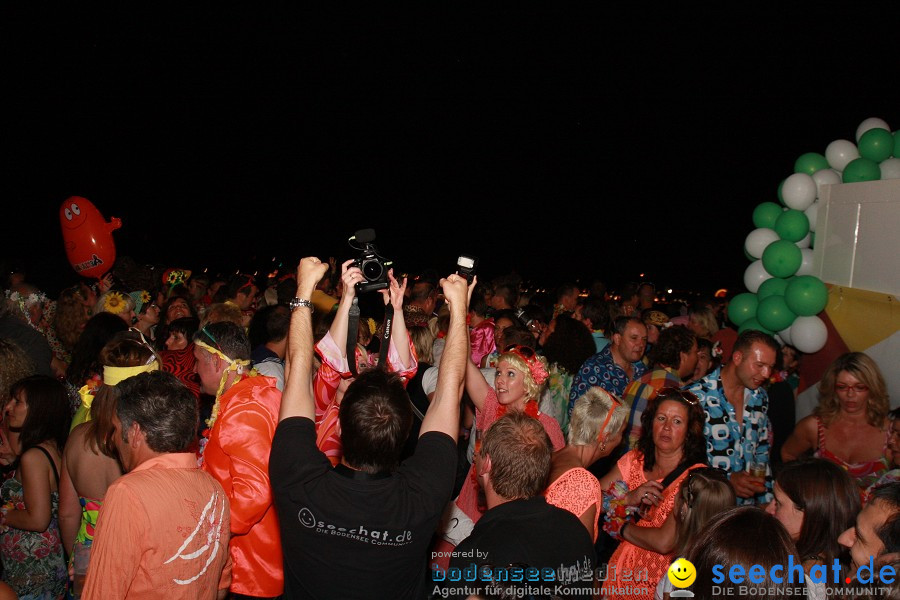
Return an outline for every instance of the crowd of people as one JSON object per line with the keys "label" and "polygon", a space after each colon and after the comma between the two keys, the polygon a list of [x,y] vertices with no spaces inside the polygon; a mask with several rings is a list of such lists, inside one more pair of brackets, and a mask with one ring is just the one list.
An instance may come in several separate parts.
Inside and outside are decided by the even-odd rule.
{"label": "crowd of people", "polygon": [[[21,274],[10,278],[0,302],[0,466],[0,598],[446,598],[567,597],[625,599],[669,598],[678,590],[666,572],[677,558],[695,565],[694,597],[744,596],[778,598],[802,594],[815,598],[900,597],[892,575],[900,564],[900,411],[893,411],[879,364],[861,352],[838,356],[819,382],[820,403],[812,415],[794,419],[803,353],[762,331],[735,331],[725,320],[727,299],[712,299],[687,306],[659,302],[652,284],[644,281],[611,294],[602,286],[561,285],[554,295],[523,292],[516,274],[481,283],[477,277],[427,272],[399,280],[390,269],[374,283],[356,264],[308,257],[289,275],[262,281],[246,273],[218,279],[182,268],[143,269],[125,260],[94,285],[80,281],[51,300]],[[760,577],[716,580],[716,574],[760,565]]]}

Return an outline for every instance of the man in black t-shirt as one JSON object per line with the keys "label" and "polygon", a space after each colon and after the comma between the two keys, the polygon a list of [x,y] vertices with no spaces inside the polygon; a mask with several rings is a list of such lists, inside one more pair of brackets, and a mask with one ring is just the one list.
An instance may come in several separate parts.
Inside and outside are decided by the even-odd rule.
{"label": "man in black t-shirt", "polygon": [[471,595],[500,595],[504,593],[509,597],[557,597],[592,598],[595,556],[592,540],[580,520],[571,513],[547,503],[543,495],[550,469],[552,449],[549,437],[539,421],[521,412],[512,412],[497,420],[487,431],[480,452],[475,455],[476,474],[485,493],[488,510],[476,524],[471,534],[456,547],[446,573],[433,566],[432,575],[436,587],[435,594],[445,598],[465,598]]}
{"label": "man in black t-shirt", "polygon": [[[413,418],[408,397],[398,377],[377,369],[362,373],[345,392],[339,412],[344,456],[335,469],[316,447],[315,411],[311,388],[313,344],[309,298],[328,266],[315,258],[304,258],[297,269],[298,288],[289,337],[289,360],[278,428],[274,439],[269,468],[280,523],[285,561],[285,598],[423,598],[426,594],[426,568],[427,550],[441,514],[450,499],[456,468],[456,441],[459,419],[459,405],[468,351],[466,323],[467,303],[472,290],[460,276],[452,275],[441,281],[452,314],[435,395],[423,420],[415,454],[398,467],[399,457]],[[391,278],[390,296],[402,295],[405,287]],[[363,275],[348,271],[345,285],[354,285]]]}

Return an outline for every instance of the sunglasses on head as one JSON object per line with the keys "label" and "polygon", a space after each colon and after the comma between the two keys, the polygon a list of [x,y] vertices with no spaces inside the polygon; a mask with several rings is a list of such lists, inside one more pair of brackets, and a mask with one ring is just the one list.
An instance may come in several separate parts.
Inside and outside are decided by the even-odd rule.
{"label": "sunglasses on head", "polygon": [[522,345],[513,344],[508,346],[504,349],[504,353],[510,353],[515,355],[527,362],[529,362],[535,358],[536,354],[533,348]]}
{"label": "sunglasses on head", "polygon": [[665,400],[670,400],[679,398],[692,406],[699,404],[698,398],[692,393],[673,387],[663,387],[658,390],[656,400],[658,402]]}
{"label": "sunglasses on head", "polygon": [[622,406],[622,404],[613,394],[607,394],[611,402],[611,405],[603,422],[598,431],[597,441],[602,443],[605,437],[604,435],[607,425],[616,409]]}

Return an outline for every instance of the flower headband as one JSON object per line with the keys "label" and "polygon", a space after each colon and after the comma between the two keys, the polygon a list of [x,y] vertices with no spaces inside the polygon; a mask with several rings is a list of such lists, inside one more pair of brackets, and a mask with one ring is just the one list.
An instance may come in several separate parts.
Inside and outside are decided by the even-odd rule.
{"label": "flower headband", "polygon": [[549,375],[546,369],[535,353],[533,349],[527,346],[519,345],[513,345],[508,347],[504,350],[504,354],[512,354],[523,360],[528,367],[532,377],[537,385],[541,385],[545,382]]}
{"label": "flower headband", "polygon": [[108,293],[103,306],[104,310],[112,314],[119,314],[126,310],[128,305],[123,294],[122,293],[114,291]]}
{"label": "flower headband", "polygon": [[721,342],[717,340],[713,345],[710,353],[713,358],[718,358],[722,356],[724,352],[721,346]]}

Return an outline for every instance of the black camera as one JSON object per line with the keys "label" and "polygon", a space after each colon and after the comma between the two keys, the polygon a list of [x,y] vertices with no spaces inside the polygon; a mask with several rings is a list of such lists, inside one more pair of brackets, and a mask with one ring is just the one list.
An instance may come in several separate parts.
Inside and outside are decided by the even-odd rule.
{"label": "black camera", "polygon": [[478,259],[476,257],[468,255],[459,255],[457,262],[457,273],[471,283],[472,278],[475,274]]}
{"label": "black camera", "polygon": [[[356,232],[349,240],[350,246],[361,251],[360,255],[353,261],[352,266],[359,267],[366,281],[355,284],[357,293],[362,293],[389,288],[388,271],[393,263],[378,254],[376,246],[374,245],[375,233],[373,229],[365,229]],[[355,245],[354,241],[363,245],[361,246]]]}

